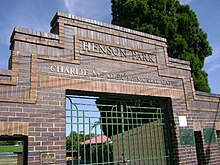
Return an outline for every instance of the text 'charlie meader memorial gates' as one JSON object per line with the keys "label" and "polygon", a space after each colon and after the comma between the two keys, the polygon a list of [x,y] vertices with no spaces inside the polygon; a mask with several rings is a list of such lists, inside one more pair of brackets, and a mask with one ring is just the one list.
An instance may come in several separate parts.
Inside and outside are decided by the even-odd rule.
{"label": "text 'charlie meader memorial gates'", "polygon": [[119,165],[148,165],[155,164],[159,165],[180,164],[211,164],[216,165],[220,163],[220,150],[219,146],[220,132],[219,95],[195,91],[191,74],[191,70],[189,62],[168,57],[166,39],[113,25],[58,12],[51,22],[51,34],[22,28],[15,28],[11,37],[11,53],[8,70],[0,70],[0,161],[7,161],[8,157],[2,155],[16,155],[10,157],[10,162],[14,161],[18,164],[27,164],[31,165],[48,164],[62,165],[66,164]]}

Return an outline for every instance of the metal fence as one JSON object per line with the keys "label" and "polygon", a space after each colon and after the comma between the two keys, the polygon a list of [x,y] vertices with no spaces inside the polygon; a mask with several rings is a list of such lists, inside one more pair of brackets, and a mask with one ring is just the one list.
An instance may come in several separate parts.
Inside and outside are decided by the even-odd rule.
{"label": "metal fence", "polygon": [[168,140],[165,135],[165,122],[163,109],[155,105],[153,100],[146,99],[109,97],[105,96],[84,96],[73,95],[67,96],[66,111],[67,160],[67,164],[88,164],[99,165],[97,164],[106,165],[140,165],[157,164],[159,165],[168,164],[169,156],[167,146]]}

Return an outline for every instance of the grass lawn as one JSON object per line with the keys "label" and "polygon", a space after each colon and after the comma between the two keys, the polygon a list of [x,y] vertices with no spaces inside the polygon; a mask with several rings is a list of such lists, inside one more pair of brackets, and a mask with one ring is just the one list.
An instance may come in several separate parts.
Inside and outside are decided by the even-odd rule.
{"label": "grass lawn", "polygon": [[22,152],[23,148],[23,146],[14,146],[10,145],[6,146],[7,145],[3,146],[0,146],[0,152]]}

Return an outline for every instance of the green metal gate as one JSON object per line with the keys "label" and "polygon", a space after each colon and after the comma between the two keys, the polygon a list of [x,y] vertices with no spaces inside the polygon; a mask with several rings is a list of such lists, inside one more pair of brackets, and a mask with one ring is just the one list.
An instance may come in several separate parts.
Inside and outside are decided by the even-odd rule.
{"label": "green metal gate", "polygon": [[122,98],[103,96],[87,96],[71,95],[67,97],[66,119],[67,153],[67,164],[86,164],[119,165],[149,165],[153,164],[162,165],[169,164],[170,160],[169,152],[167,143],[169,142],[165,135],[167,135],[165,127],[165,117],[163,109],[157,105],[153,100],[145,99],[144,98],[140,99],[134,98],[127,96],[129,98]]}

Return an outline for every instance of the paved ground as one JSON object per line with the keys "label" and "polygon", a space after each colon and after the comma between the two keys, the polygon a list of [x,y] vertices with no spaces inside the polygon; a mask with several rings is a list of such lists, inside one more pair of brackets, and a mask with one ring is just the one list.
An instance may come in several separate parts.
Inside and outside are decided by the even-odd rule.
{"label": "paved ground", "polygon": [[17,165],[17,157],[7,157],[9,158],[5,157],[0,157],[0,165]]}

